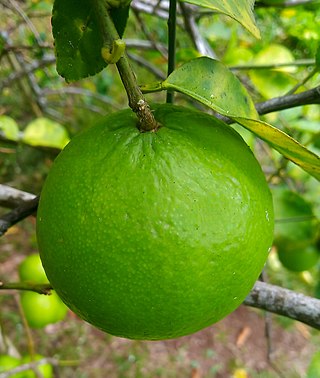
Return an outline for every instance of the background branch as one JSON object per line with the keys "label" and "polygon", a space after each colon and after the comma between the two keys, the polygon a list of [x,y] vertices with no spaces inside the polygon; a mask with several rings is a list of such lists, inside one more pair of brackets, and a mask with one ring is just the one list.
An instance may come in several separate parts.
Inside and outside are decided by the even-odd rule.
{"label": "background branch", "polygon": [[30,200],[29,200],[23,203],[8,213],[0,217],[0,237],[11,227],[20,221],[31,215],[35,213],[38,205],[39,198],[38,196]]}
{"label": "background branch", "polygon": [[0,184],[0,206],[4,207],[11,208],[11,209],[23,204],[35,198],[37,196],[36,195],[14,188],[11,187],[7,185]]}
{"label": "background branch", "polygon": [[[274,112],[301,106],[305,105],[320,104],[320,86],[315,87],[315,88],[296,94],[282,96],[273,98],[269,100],[255,104],[256,109],[259,115],[262,115]],[[217,118],[218,118],[229,124],[234,123],[234,121],[227,117],[217,114],[216,113]]]}
{"label": "background branch", "polygon": [[273,112],[300,106],[314,104],[320,104],[320,86],[315,87],[315,88],[296,94],[278,97],[256,104],[256,108],[259,114],[261,115]]}

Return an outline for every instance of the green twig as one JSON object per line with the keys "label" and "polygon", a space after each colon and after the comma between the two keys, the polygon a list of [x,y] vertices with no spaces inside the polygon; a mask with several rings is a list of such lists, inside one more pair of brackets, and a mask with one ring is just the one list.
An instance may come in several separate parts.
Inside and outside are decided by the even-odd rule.
{"label": "green twig", "polygon": [[[116,62],[117,68],[128,97],[129,106],[137,115],[139,122],[139,129],[142,131],[155,131],[159,126],[154,117],[152,112],[141,91],[137,83],[135,75],[131,67],[125,51],[121,58]],[[113,45],[114,41],[121,40],[109,12],[106,2],[102,0],[94,0],[94,6],[97,17],[99,21],[102,35],[106,46]]]}
{"label": "green twig", "polygon": [[[175,67],[176,42],[176,25],[177,5],[177,1],[175,0],[170,0],[169,10],[168,27],[168,72],[167,70],[168,76],[174,71]],[[169,103],[173,103],[174,92],[167,92],[166,102]]]}
{"label": "green twig", "polygon": [[295,93],[298,89],[309,81],[318,71],[318,67],[316,66],[302,81],[294,86],[291,90],[286,93],[286,95],[291,95]]}
{"label": "green twig", "polygon": [[285,67],[289,67],[310,66],[314,66],[315,64],[315,60],[313,59],[306,59],[302,60],[298,60],[291,62],[281,63],[261,64],[244,64],[240,65],[230,66],[229,69],[233,71],[242,70],[248,70],[273,69]]}
{"label": "green twig", "polygon": [[5,283],[0,281],[0,290],[15,290],[28,291],[32,291],[37,293],[46,295],[50,295],[52,288],[52,287],[49,283],[47,284],[36,284],[28,282],[23,282]]}

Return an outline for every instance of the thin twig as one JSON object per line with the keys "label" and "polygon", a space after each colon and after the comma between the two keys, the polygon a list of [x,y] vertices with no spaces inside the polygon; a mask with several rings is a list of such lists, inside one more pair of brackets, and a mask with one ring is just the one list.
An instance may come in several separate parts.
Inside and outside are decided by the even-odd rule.
{"label": "thin twig", "polygon": [[41,45],[42,43],[41,37],[38,31],[28,16],[15,0],[11,0],[8,2],[12,5],[10,7],[8,3],[7,5],[9,8],[10,9],[15,11],[21,16],[23,20],[29,28],[33,34],[38,45]]}
{"label": "thin twig", "polygon": [[314,104],[320,104],[320,86],[315,87],[315,88],[296,94],[286,96],[282,96],[278,97],[256,104],[256,108],[259,114],[261,115],[269,113],[276,111],[287,109],[299,106]]}
{"label": "thin twig", "polygon": [[51,293],[52,288],[51,284],[36,284],[29,282],[13,282],[7,283],[0,281],[0,290],[11,290],[28,291],[32,291],[41,294],[46,295],[50,295]]}
{"label": "thin twig", "polygon": [[163,58],[167,59],[167,49],[160,43],[154,39],[152,35],[147,29],[140,15],[140,12],[137,10],[133,8],[132,10],[136,18],[143,33],[152,46],[153,48],[161,54]]}
{"label": "thin twig", "polygon": [[195,16],[192,11],[190,5],[180,1],[180,7],[182,15],[184,21],[184,25],[186,30],[189,35],[192,42],[197,51],[202,55],[211,57],[212,58],[216,58],[216,55],[209,44],[201,34],[199,30],[198,26],[195,20]]}
{"label": "thin twig", "polygon": [[0,83],[0,90],[1,90],[6,87],[10,87],[14,81],[20,79],[24,76],[28,75],[37,70],[44,67],[54,63],[56,60],[55,56],[50,54],[51,55],[46,55],[40,60],[33,61],[33,62],[29,64],[25,64],[22,69],[19,70],[11,73],[10,75]]}
{"label": "thin twig", "polygon": [[291,90],[286,93],[286,95],[290,95],[295,93],[298,89],[307,83],[314,75],[318,73],[318,67],[314,67],[314,69],[300,82],[295,85]]}
{"label": "thin twig", "polygon": [[25,202],[0,218],[0,236],[4,235],[8,229],[20,221],[33,214],[36,212],[39,200],[38,196],[33,199]]}
{"label": "thin twig", "polygon": [[259,70],[272,69],[288,67],[312,66],[316,65],[315,64],[315,59],[302,59],[300,60],[295,60],[291,62],[279,63],[257,64],[246,64],[236,65],[228,67],[231,71],[237,71],[242,70],[240,71],[249,70]]}
{"label": "thin twig", "polygon": [[[283,110],[301,106],[308,105],[316,104],[320,104],[320,86],[315,87],[315,88],[302,92],[295,94],[284,96],[276,97],[266,101],[254,104],[259,115],[262,115]],[[229,124],[234,123],[234,121],[227,117],[217,114],[216,116],[220,119]]]}
{"label": "thin twig", "polygon": [[70,86],[64,88],[56,89],[43,89],[42,94],[46,96],[55,95],[60,95],[69,94],[85,96],[90,97],[102,102],[102,103],[110,105],[116,109],[120,109],[120,106],[110,97],[94,92],[87,90],[83,88],[82,88]]}
{"label": "thin twig", "polygon": [[166,79],[166,75],[158,68],[145,59],[138,55],[131,53],[128,52],[127,54],[130,59],[135,62],[144,67],[149,71],[155,75],[155,77],[156,77],[161,80],[165,80]]}
{"label": "thin twig", "polygon": [[[177,8],[177,0],[170,0],[169,11],[169,15],[167,23],[168,25],[168,58],[167,77],[174,71],[175,67],[176,57],[175,59],[176,53],[176,30]],[[169,103],[173,103],[174,97],[174,93],[170,91],[167,91],[166,102]]]}

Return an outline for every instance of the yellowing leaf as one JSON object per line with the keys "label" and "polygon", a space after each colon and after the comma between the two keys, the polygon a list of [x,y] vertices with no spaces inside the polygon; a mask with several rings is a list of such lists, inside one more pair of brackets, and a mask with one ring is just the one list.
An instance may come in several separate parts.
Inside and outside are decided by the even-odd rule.
{"label": "yellowing leaf", "polygon": [[217,112],[234,120],[258,136],[269,144],[287,158],[315,177],[320,181],[320,158],[315,154],[306,148],[282,131],[265,122],[259,120],[252,100],[246,90],[234,74],[221,63],[208,57],[202,57],[188,62],[177,69],[162,83],[153,89],[159,90],[163,89],[170,90],[174,90],[185,94],[206,105]]}
{"label": "yellowing leaf", "polygon": [[239,22],[243,26],[251,33],[256,37],[260,39],[260,32],[255,23],[253,12],[254,0],[183,0],[184,1],[196,5],[214,10],[227,15]]}
{"label": "yellowing leaf", "polygon": [[69,142],[69,138],[68,134],[66,130],[63,126],[58,123],[46,118],[38,118],[27,125],[27,126],[22,137],[22,141],[27,144],[34,146],[52,147],[61,149]]}
{"label": "yellowing leaf", "polygon": [[17,124],[15,120],[9,116],[3,115],[1,116],[0,117],[0,134],[2,133],[4,136],[6,138],[13,141],[17,141],[19,137],[19,129]]}

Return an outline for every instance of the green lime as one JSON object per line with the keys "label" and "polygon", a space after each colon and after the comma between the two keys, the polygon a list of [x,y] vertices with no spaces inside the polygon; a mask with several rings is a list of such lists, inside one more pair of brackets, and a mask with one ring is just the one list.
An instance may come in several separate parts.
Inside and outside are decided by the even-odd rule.
{"label": "green lime", "polygon": [[313,213],[312,206],[301,196],[285,187],[273,188],[273,194],[275,217],[275,231],[274,244],[277,248],[278,256],[283,266],[290,270],[297,272],[308,270],[316,264],[320,256],[319,251],[316,245],[316,241],[319,230],[319,223]]}
{"label": "green lime", "polygon": [[49,324],[55,323],[64,319],[67,312],[67,308],[56,293],[52,291],[51,295],[44,295],[29,291],[28,291],[21,294],[21,304],[26,318],[30,327],[35,328],[40,328],[44,327]]}
{"label": "green lime", "polygon": [[[41,364],[37,365],[37,369],[30,369],[23,372],[24,374],[22,378],[37,378],[40,374],[36,375],[35,370],[37,370],[41,373],[41,377],[45,378],[49,378],[53,377],[53,369],[51,364],[47,363],[44,364]],[[38,361],[44,358],[44,356],[36,354],[33,359],[28,355],[23,357],[21,361],[22,365],[23,364],[29,363],[34,361]]]}
{"label": "green lime", "polygon": [[[9,355],[0,355],[0,373],[8,372],[10,370],[21,365],[20,359],[17,358]],[[22,373],[18,373],[10,375],[11,378],[23,378]]]}
{"label": "green lime", "polygon": [[320,352],[318,351],[313,355],[310,363],[308,368],[306,378],[319,378],[320,376]]}
{"label": "green lime", "polygon": [[277,243],[277,240],[285,237],[293,241],[298,241],[300,244],[302,240],[306,240],[306,245],[309,245],[311,240],[316,237],[319,224],[314,215],[312,207],[300,194],[290,190],[284,186],[280,186],[272,189],[273,199],[274,203],[275,221],[274,242]]}
{"label": "green lime", "polygon": [[319,252],[315,246],[310,245],[301,249],[296,245],[291,245],[287,240],[282,248],[278,246],[278,255],[279,259],[283,265],[283,266],[292,271],[297,272],[308,270],[318,263],[320,256]]}
{"label": "green lime", "polygon": [[49,280],[63,301],[79,316],[101,329],[111,334],[134,339],[163,339],[179,337],[199,330],[221,319],[240,305],[254,284],[264,266],[273,237],[273,210],[271,194],[260,166],[249,148],[238,134],[227,125],[208,115],[184,108],[170,105],[154,106],[154,114],[161,127],[155,132],[139,132],[135,115],[129,110],[114,113],[72,140],[56,160],[43,188],[37,216],[37,234],[41,258]]}
{"label": "green lime", "polygon": [[48,279],[47,278],[41,262],[39,254],[31,254],[23,260],[21,264],[19,266],[19,275],[21,280],[23,281],[27,281],[35,283],[48,283]]}

